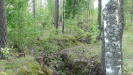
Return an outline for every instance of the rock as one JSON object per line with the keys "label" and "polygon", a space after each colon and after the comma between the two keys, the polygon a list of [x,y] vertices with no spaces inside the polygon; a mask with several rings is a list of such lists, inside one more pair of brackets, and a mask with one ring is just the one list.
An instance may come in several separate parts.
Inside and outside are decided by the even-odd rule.
{"label": "rock", "polygon": [[[56,53],[52,54],[51,54],[47,56],[48,60],[47,64],[43,64],[46,65],[54,71],[52,72],[56,74],[54,75],[100,75],[100,71],[101,73],[99,58],[100,60],[99,56],[94,54],[95,53],[92,53],[96,51],[92,51],[91,48],[89,48],[85,46],[78,46],[76,47],[65,49]],[[65,74],[62,74],[63,73]]]}

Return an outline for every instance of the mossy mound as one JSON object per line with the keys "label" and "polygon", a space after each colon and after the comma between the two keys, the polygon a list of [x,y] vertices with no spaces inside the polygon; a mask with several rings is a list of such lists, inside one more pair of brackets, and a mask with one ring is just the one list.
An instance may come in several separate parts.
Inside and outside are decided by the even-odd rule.
{"label": "mossy mound", "polygon": [[56,53],[48,55],[49,56],[44,56],[44,59],[47,59],[44,61],[48,61],[43,65],[46,65],[53,70],[57,72],[57,74],[62,75],[96,75],[100,74],[101,71],[100,66],[99,53],[100,55],[99,51],[100,47],[99,46],[95,46],[95,49],[94,46],[90,45],[91,46],[87,45],[82,45],[80,46],[73,47],[71,48],[65,49]]}
{"label": "mossy mound", "polygon": [[54,53],[66,48],[69,48],[75,46],[80,45],[84,43],[84,44],[88,44],[91,43],[91,35],[87,33],[86,34],[78,35],[75,36],[71,35],[61,35],[55,34],[57,35],[53,34],[55,35],[51,35],[51,37],[43,39],[42,38],[38,38],[34,43],[34,47],[33,47],[36,51],[37,49],[39,53],[39,51],[44,51],[48,53]]}

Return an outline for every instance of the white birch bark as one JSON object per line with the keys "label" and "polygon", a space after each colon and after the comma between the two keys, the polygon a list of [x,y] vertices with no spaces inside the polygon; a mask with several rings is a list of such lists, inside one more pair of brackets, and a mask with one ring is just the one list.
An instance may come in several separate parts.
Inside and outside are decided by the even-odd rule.
{"label": "white birch bark", "polygon": [[107,0],[109,1],[105,4],[104,9],[104,25],[103,29],[104,33],[103,35],[104,39],[103,38],[104,44],[103,42],[104,47],[103,45],[104,49],[104,52],[102,56],[104,56],[102,60],[104,62],[102,62],[103,64],[102,65],[105,71],[104,71],[106,75],[122,75],[122,41],[123,25],[124,23],[123,22],[124,20],[122,19],[123,14],[122,11],[123,13],[122,9],[124,8],[120,8],[123,6],[121,4],[122,0]]}

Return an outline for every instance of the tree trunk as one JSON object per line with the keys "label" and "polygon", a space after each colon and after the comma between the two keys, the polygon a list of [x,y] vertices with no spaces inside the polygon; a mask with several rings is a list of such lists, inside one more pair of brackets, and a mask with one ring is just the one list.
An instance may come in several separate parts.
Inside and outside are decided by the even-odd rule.
{"label": "tree trunk", "polygon": [[59,15],[59,0],[55,0],[55,12],[54,21],[54,25],[56,29],[58,29],[58,25]]}
{"label": "tree trunk", "polygon": [[35,19],[36,7],[36,1],[34,0],[32,0],[33,6],[33,16]]}
{"label": "tree trunk", "polygon": [[64,33],[64,20],[65,14],[64,16],[65,10],[65,5],[64,7],[65,0],[63,0],[63,1],[62,5],[63,3],[62,10],[62,33]]}
{"label": "tree trunk", "polygon": [[4,48],[6,44],[7,37],[7,33],[6,35],[7,31],[6,28],[7,30],[6,26],[7,22],[6,24],[6,19],[5,6],[5,0],[0,0],[0,58],[3,58],[4,57],[1,51],[1,48]]}
{"label": "tree trunk", "polygon": [[98,0],[98,22],[99,28],[101,31],[101,14],[102,4],[102,0]]}
{"label": "tree trunk", "polygon": [[89,9],[89,0],[86,1],[87,13],[87,20],[89,17],[89,11],[88,13]]}
{"label": "tree trunk", "polygon": [[76,14],[76,0],[73,0],[73,8],[72,8],[73,10],[72,15],[73,13],[72,18],[74,18]]}
{"label": "tree trunk", "polygon": [[105,75],[120,75],[124,74],[122,72],[122,37],[124,25],[123,6],[123,0],[108,0],[108,1],[104,9],[104,27],[103,44],[102,65],[103,71]]}
{"label": "tree trunk", "polygon": [[98,23],[100,32],[97,38],[99,41],[101,38],[102,27],[101,24],[101,14],[102,4],[102,0],[98,0]]}
{"label": "tree trunk", "polygon": [[131,23],[133,26],[133,0],[132,1],[131,5],[132,3],[131,12]]}

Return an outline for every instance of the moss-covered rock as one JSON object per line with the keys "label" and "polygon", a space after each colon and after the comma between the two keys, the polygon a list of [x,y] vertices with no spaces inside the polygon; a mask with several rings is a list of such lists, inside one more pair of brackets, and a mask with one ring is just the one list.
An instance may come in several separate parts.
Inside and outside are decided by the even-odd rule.
{"label": "moss-covered rock", "polygon": [[85,45],[80,45],[82,46],[78,46],[71,48],[65,49],[56,53],[48,55],[47,58],[49,58],[46,64],[45,62],[45,66],[46,65],[52,69],[52,70],[56,70],[60,75],[96,75],[100,74],[101,69],[100,68],[99,54],[100,54],[98,50],[96,50],[101,48],[98,46],[94,46],[96,47],[89,45],[91,46]]}

